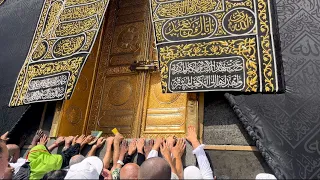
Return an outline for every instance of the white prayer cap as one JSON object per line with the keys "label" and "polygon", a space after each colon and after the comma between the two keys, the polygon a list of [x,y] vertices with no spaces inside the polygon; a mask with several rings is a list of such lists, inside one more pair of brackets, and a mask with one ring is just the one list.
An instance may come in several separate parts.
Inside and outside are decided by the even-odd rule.
{"label": "white prayer cap", "polygon": [[65,178],[66,179],[99,179],[99,176],[103,168],[103,163],[99,158],[95,156],[90,156],[92,157],[85,158],[82,162],[72,165],[69,170]]}
{"label": "white prayer cap", "polygon": [[188,166],[188,167],[184,169],[184,179],[203,179],[202,175],[201,174],[200,169],[195,166]]}
{"label": "white prayer cap", "polygon": [[266,173],[261,173],[256,176],[256,180],[260,180],[262,179],[269,180],[276,180],[276,177],[274,175]]}

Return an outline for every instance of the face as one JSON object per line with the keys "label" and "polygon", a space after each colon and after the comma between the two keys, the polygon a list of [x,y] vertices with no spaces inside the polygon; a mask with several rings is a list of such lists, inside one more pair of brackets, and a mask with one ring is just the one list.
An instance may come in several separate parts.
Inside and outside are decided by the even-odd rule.
{"label": "face", "polygon": [[3,178],[4,177],[4,173],[6,169],[8,166],[8,161],[9,155],[7,147],[6,147],[5,143],[1,142],[0,141],[0,146],[2,150],[2,153],[0,155],[0,178]]}
{"label": "face", "polygon": [[5,179],[12,179],[14,172],[14,168],[12,168],[8,163],[8,167],[5,169],[4,178]]}

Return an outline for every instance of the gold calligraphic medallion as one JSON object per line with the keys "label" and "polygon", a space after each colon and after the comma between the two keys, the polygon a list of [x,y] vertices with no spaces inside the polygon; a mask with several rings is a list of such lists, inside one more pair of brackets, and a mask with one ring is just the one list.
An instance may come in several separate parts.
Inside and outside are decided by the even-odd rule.
{"label": "gold calligraphic medallion", "polygon": [[[162,89],[164,93],[175,92],[229,91],[258,92],[278,92],[283,90],[281,60],[279,52],[279,48],[280,44],[277,40],[277,25],[273,0],[190,0],[168,1],[150,0],[150,8],[152,12],[152,19],[154,27],[154,31],[159,58],[162,80]],[[198,62],[208,62],[201,68],[190,65]],[[239,58],[244,61],[241,67],[234,68],[235,64],[239,65]],[[181,70],[177,71],[175,69],[177,62],[180,66]]]}
{"label": "gold calligraphic medallion", "polygon": [[[45,0],[35,33],[27,56],[24,64],[18,76],[16,84],[10,101],[9,106],[16,106],[38,102],[62,100],[63,99],[70,99],[83,67],[90,53],[96,38],[106,10],[109,0]],[[50,80],[54,77],[59,79],[67,76],[67,80],[63,83],[54,83]],[[36,84],[35,88],[31,89],[29,84]]]}

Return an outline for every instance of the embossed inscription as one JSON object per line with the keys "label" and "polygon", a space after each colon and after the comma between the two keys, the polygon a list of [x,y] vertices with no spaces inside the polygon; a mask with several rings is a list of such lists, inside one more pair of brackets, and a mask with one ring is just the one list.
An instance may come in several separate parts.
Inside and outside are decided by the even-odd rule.
{"label": "embossed inscription", "polygon": [[209,90],[213,88],[217,90],[219,89],[226,90],[240,90],[244,88],[244,60],[240,57],[223,57],[225,58],[213,59],[189,60],[184,60],[172,61],[170,65],[169,88],[172,91],[198,91]]}
{"label": "embossed inscription", "polygon": [[199,15],[195,16],[190,17],[173,19],[166,22],[163,27],[163,33],[165,38],[169,40],[175,41],[176,40],[183,40],[208,37],[214,34],[217,28],[217,21],[214,16],[204,15]]}
{"label": "embossed inscription", "polygon": [[[212,91],[220,90],[222,91],[235,90],[247,92],[277,92],[283,89],[283,82],[278,80],[282,73],[279,73],[278,68],[282,62],[276,48],[281,45],[276,40],[277,30],[277,24],[273,21],[275,12],[269,0],[159,0],[150,0],[154,29],[160,64],[160,70],[162,78],[161,83],[163,92],[207,90]],[[216,74],[216,72],[199,72],[192,74],[182,74],[178,77],[172,76],[178,68],[171,65],[177,60],[193,60],[204,61],[208,58],[213,59],[217,58],[234,56],[241,57],[244,61],[244,65],[241,74]],[[178,85],[181,81],[193,83],[202,78],[203,81],[219,82],[212,85],[196,86]],[[294,50],[298,51],[303,48],[299,47]],[[225,81],[226,85],[218,83]],[[173,84],[177,84],[175,89]],[[241,75],[245,74],[245,78]]]}
{"label": "embossed inscription", "polygon": [[[66,99],[70,98],[74,90],[75,85],[85,62],[91,51],[103,19],[109,0],[45,0],[43,6],[41,13],[28,55],[17,79],[16,85],[10,101],[9,106],[16,106],[39,101],[45,101],[45,97],[49,101],[58,97],[57,93],[63,91],[64,95],[58,95]],[[41,89],[37,91],[28,91],[30,80],[45,77],[50,77],[56,73],[71,73],[67,83],[67,87],[57,87],[49,89]]]}
{"label": "embossed inscription", "polygon": [[58,57],[63,57],[68,56],[75,53],[80,50],[80,49],[83,45],[85,41],[85,37],[82,33],[78,36],[66,38],[65,38],[58,40],[54,46],[53,51],[54,56],[60,58]]}
{"label": "embossed inscription", "polygon": [[63,5],[61,1],[55,1],[57,2],[53,2],[48,12],[47,17],[44,28],[42,34],[44,37],[48,37],[50,34],[50,33],[56,22],[57,16],[59,16],[60,13],[62,9]]}
{"label": "embossed inscription", "polygon": [[249,32],[254,28],[255,24],[255,17],[253,13],[250,10],[246,9],[239,8],[232,11],[231,11],[225,16],[224,21],[224,26],[225,30],[231,34],[244,34]]}
{"label": "embossed inscription", "polygon": [[28,90],[25,97],[24,102],[26,104],[37,102],[40,102],[46,100],[59,100],[63,98],[64,98],[67,87],[69,77],[69,73],[63,73],[61,74],[46,76],[39,78],[35,78],[30,81]]}
{"label": "embossed inscription", "polygon": [[104,2],[103,0],[99,0],[94,3],[87,4],[79,6],[73,6],[69,8],[64,9],[60,16],[60,20],[63,21],[69,21],[81,19],[89,17],[104,10]]}
{"label": "embossed inscription", "polygon": [[97,20],[95,16],[93,16],[86,19],[77,21],[68,22],[59,24],[59,25],[56,30],[56,35],[59,37],[74,35],[91,29],[97,24]]}
{"label": "embossed inscription", "polygon": [[219,8],[223,0],[180,0],[182,1],[164,3],[159,5],[158,9],[156,11],[156,15],[160,18],[168,18],[179,17],[197,14],[200,13],[204,13],[213,12],[219,10]]}

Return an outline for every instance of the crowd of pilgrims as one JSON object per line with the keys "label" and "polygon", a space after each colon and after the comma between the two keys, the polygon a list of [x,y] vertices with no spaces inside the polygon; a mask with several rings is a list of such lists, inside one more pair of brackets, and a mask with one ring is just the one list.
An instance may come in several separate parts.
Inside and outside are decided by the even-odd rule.
{"label": "crowd of pilgrims", "polygon": [[[204,150],[204,145],[198,141],[195,127],[189,126],[187,129],[187,134],[185,138],[180,138],[170,137],[166,139],[161,138],[146,140],[142,138],[138,139],[125,140],[123,136],[119,133],[111,137],[100,137],[87,153],[86,157],[81,154],[83,148],[93,141],[95,137],[82,135],[80,136],[58,137],[51,146],[46,146],[48,139],[47,135],[40,130],[37,131],[32,141],[32,147],[25,158],[20,157],[20,147],[13,144],[6,144],[8,138],[8,133],[1,136],[0,145],[0,179],[215,179],[209,162]],[[198,165],[185,167],[182,161],[182,157],[185,152],[186,143],[190,143],[193,148],[193,154],[186,154],[186,156],[191,156],[195,155]],[[102,160],[96,155],[96,151],[106,145],[106,151]],[[51,152],[60,146],[63,147],[61,153],[55,154]]]}

